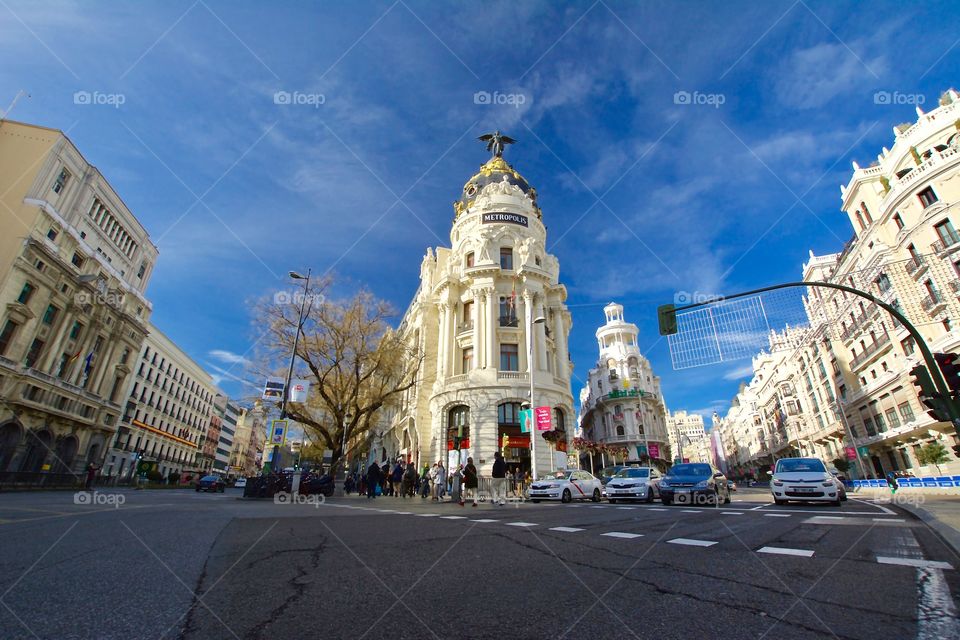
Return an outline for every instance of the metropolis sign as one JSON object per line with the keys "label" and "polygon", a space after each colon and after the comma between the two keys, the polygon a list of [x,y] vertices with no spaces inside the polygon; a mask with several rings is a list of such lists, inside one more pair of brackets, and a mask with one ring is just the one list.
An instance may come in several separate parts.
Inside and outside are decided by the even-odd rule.
{"label": "metropolis sign", "polygon": [[482,216],[482,224],[503,223],[517,224],[523,226],[528,226],[528,218],[525,216],[517,214],[503,213],[484,213]]}

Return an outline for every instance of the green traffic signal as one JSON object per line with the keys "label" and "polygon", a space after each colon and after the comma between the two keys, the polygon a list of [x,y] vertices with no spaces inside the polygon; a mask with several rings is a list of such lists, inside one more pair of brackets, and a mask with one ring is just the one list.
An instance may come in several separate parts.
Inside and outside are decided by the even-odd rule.
{"label": "green traffic signal", "polygon": [[950,422],[951,418],[949,405],[950,399],[944,397],[937,390],[927,368],[923,365],[918,365],[910,370],[910,374],[913,378],[912,382],[917,390],[919,398],[924,406],[930,409],[926,412],[934,419],[941,422]]}

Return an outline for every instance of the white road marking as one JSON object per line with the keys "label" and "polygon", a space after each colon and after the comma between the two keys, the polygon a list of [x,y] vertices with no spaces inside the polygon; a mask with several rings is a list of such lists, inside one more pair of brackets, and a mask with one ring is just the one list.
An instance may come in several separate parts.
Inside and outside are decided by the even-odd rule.
{"label": "white road marking", "polygon": [[945,562],[911,558],[895,557],[877,556],[877,562],[881,564],[887,564],[909,566],[927,569],[927,568],[938,569],[953,569],[954,567],[949,563]]}
{"label": "white road marking", "polygon": [[937,569],[925,568],[918,570],[918,588],[919,592],[917,640],[939,640],[943,638],[960,637],[960,623],[951,593],[942,572]]}
{"label": "white road marking", "polygon": [[648,509],[654,511],[668,511],[668,509],[667,508],[657,507],[652,507]]}
{"label": "white road marking", "polygon": [[905,519],[901,518],[872,518],[873,521],[882,522],[905,522]]}
{"label": "white road marking", "polygon": [[776,517],[783,518],[790,517],[790,514],[781,514],[769,513],[765,513],[764,516],[767,517]]}
{"label": "white road marking", "polygon": [[617,509],[626,510],[631,510],[636,509],[636,507],[628,506],[619,506],[621,507],[616,507]]}
{"label": "white road marking", "polygon": [[598,509],[602,509],[607,508],[606,506],[598,505],[593,505],[595,506],[591,506],[591,508]]}
{"label": "white road marking", "polygon": [[818,516],[817,519],[824,520],[844,520],[844,516]]}
{"label": "white road marking", "polygon": [[473,519],[470,521],[481,523],[490,523],[499,522],[499,520],[495,519]]}
{"label": "white road marking", "polygon": [[548,530],[554,531],[567,532],[579,532],[585,530],[581,528],[567,527],[560,526],[562,527],[553,527]]}
{"label": "white road marking", "polygon": [[707,547],[717,544],[719,542],[682,538],[667,540],[668,543],[675,544],[692,546]]}
{"label": "white road marking", "polygon": [[736,515],[738,516],[745,515],[741,512],[727,511],[723,511],[722,514],[727,515]]}
{"label": "white road marking", "polygon": [[766,503],[750,509],[751,511],[756,510],[762,509],[762,508],[770,505],[775,503]]}
{"label": "white road marking", "polygon": [[464,516],[441,516],[440,519],[452,519],[450,520],[466,519],[466,517]]}
{"label": "white road marking", "polygon": [[622,532],[609,532],[601,534],[602,536],[613,537],[617,538],[630,539],[641,537],[643,537],[643,534],[639,534]]}
{"label": "white road marking", "polygon": [[762,553],[786,555],[807,557],[811,557],[814,555],[814,551],[810,550],[773,547],[767,546],[757,550],[758,553]]}
{"label": "white road marking", "polygon": [[870,505],[868,506],[873,506],[881,510],[884,514],[889,515],[895,515],[897,513],[879,504],[875,503],[869,503],[861,499],[854,498],[850,498],[850,499],[860,503]]}
{"label": "white road marking", "polygon": [[409,515],[413,512],[403,511],[396,511],[395,513],[399,515]]}
{"label": "white road marking", "polygon": [[417,514],[418,517],[437,517],[441,514],[431,513],[426,513],[422,514]]}
{"label": "white road marking", "polygon": [[510,522],[512,523],[507,523],[506,522],[507,526],[526,527],[532,527],[537,526],[537,523],[519,522]]}

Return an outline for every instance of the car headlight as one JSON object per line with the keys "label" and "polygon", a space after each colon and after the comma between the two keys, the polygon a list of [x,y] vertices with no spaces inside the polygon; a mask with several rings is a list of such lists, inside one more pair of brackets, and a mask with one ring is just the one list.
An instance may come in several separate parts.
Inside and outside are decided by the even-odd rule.
{"label": "car headlight", "polygon": [[697,483],[695,487],[697,489],[705,489],[709,487],[709,482],[708,480],[704,480]]}
{"label": "car headlight", "polygon": [[671,486],[669,482],[666,478],[662,478],[660,483],[660,487],[663,488],[668,488]]}
{"label": "car headlight", "polygon": [[783,486],[784,483],[780,480],[774,479],[773,481],[773,485],[776,486]]}

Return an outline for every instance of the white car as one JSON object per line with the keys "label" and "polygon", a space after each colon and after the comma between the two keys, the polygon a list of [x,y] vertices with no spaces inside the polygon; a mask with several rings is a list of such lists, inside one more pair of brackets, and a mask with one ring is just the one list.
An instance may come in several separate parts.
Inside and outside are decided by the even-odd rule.
{"label": "white car", "polygon": [[661,475],[658,470],[648,467],[629,467],[621,470],[610,479],[605,488],[609,503],[615,503],[619,500],[644,500],[648,502],[653,502],[655,498],[659,496],[659,486]]}
{"label": "white car", "polygon": [[529,496],[532,502],[537,503],[543,500],[559,500],[566,503],[576,500],[590,499],[595,502],[600,502],[602,485],[601,481],[588,472],[580,470],[566,470],[545,474],[539,479],[532,482],[529,492]]}
{"label": "white car", "polygon": [[776,464],[770,486],[774,500],[777,505],[783,505],[790,501],[830,502],[835,506],[841,506],[842,495],[838,489],[836,480],[820,458],[781,458]]}
{"label": "white car", "polygon": [[245,477],[241,477],[236,480],[233,486],[236,488],[245,488],[247,483],[247,479]]}

